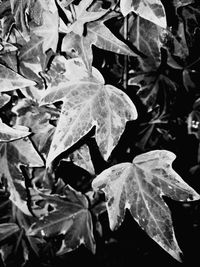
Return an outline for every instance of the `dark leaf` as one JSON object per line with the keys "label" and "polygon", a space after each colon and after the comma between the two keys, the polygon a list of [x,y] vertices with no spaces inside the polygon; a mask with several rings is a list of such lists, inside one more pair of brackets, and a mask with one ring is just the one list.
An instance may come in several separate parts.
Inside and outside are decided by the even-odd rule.
{"label": "dark leaf", "polygon": [[[68,186],[63,190],[63,195],[47,195],[41,194],[33,198],[33,204],[32,208],[34,213],[39,216],[37,221],[33,224],[27,232],[28,235],[33,236],[51,237],[59,235],[63,235],[64,236],[62,244],[60,248],[56,253],[60,255],[75,249],[82,244],[83,244],[94,253],[95,251],[95,243],[93,235],[93,229],[91,215],[88,209],[88,202],[85,196],[71,188],[72,187]],[[41,205],[37,205],[37,201],[40,201]]]}
{"label": "dark leaf", "polygon": [[22,212],[26,214],[31,215],[27,205],[27,198],[25,185],[24,178],[21,168],[21,166],[32,167],[40,167],[44,165],[43,161],[36,151],[32,144],[28,138],[24,138],[7,143],[0,143],[0,153],[1,157],[0,166],[0,179],[5,178],[7,181],[8,187],[10,194],[10,199]]}
{"label": "dark leaf", "polygon": [[1,241],[7,238],[13,234],[19,231],[19,226],[17,224],[13,223],[2,223],[4,224],[0,224],[0,241]]}

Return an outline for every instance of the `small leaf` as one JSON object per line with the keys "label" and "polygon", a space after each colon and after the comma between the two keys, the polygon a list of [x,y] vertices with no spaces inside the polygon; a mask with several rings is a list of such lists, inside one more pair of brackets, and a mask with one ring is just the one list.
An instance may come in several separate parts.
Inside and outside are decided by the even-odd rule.
{"label": "small leaf", "polygon": [[173,170],[171,165],[175,158],[175,155],[171,152],[163,150],[155,150],[140,155],[134,158],[133,163],[124,163],[118,164],[109,168],[104,171],[94,179],[92,185],[94,190],[103,190],[107,199],[107,207],[109,218],[110,227],[112,230],[118,228],[124,219],[125,209],[129,209],[132,216],[140,226],[155,241],[174,258],[180,261],[180,255],[181,251],[177,243],[174,233],[170,210],[161,196],[167,196],[177,201],[187,201],[200,199],[200,197],[189,185],[185,183],[177,173]]}
{"label": "small leaf", "polygon": [[0,241],[1,241],[7,238],[13,234],[19,231],[19,226],[17,224],[13,223],[4,223],[0,224]]}
{"label": "small leaf", "polygon": [[1,108],[9,102],[11,97],[9,95],[5,94],[0,94],[0,108]]}
{"label": "small leaf", "polygon": [[82,146],[71,154],[70,154],[69,158],[73,163],[89,172],[90,174],[94,175],[95,173],[94,167],[90,156],[90,152],[88,146],[86,145],[84,145]]}
{"label": "small leaf", "polygon": [[1,64],[0,65],[0,81],[1,85],[0,92],[4,92],[13,90],[17,89],[21,89],[27,86],[35,85],[35,82],[34,82],[30,80],[26,79],[22,76]]}
{"label": "small leaf", "polygon": [[27,203],[27,191],[25,187],[24,178],[21,168],[21,166],[32,167],[40,167],[44,166],[43,161],[37,152],[28,138],[16,140],[6,143],[0,143],[0,157],[1,155],[0,164],[0,182],[2,177],[7,180],[8,188],[10,194],[9,198],[13,203],[15,205],[24,213],[30,216],[32,216],[28,208]]}
{"label": "small leaf", "polygon": [[120,2],[120,6],[122,14],[125,16],[131,12],[133,11],[141,17],[154,23],[161,27],[166,28],[167,24],[166,21],[166,17],[164,8],[162,2],[159,0],[136,0],[138,1],[132,0],[121,0]]}
{"label": "small leaf", "polygon": [[22,131],[22,129],[15,129],[11,127],[10,127],[1,121],[0,122],[0,142],[9,142],[14,140],[24,138],[22,137],[26,137],[31,134],[30,133],[28,130],[28,128],[24,127]]}

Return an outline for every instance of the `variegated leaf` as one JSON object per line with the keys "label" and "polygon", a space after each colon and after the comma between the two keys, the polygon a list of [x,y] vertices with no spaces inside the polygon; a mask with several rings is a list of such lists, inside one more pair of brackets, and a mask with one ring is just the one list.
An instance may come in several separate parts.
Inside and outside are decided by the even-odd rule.
{"label": "variegated leaf", "polygon": [[[126,94],[122,91],[111,85],[104,85],[98,76],[100,76],[99,72],[94,67],[94,73],[96,78],[93,76],[83,77],[78,80],[67,80],[65,76],[62,77],[63,82],[60,81],[59,86],[51,88],[45,95],[42,100],[42,104],[47,104],[62,100],[63,104],[61,113],[54,135],[47,161],[47,166],[59,155],[73,145],[83,137],[96,125],[96,132],[95,137],[101,153],[105,160],[107,160],[115,146],[116,146],[125,128],[126,122],[137,118],[137,112],[135,106]],[[78,78],[80,73],[84,73],[84,66],[80,60],[78,65],[76,59],[75,61]]]}
{"label": "variegated leaf", "polygon": [[123,221],[126,209],[129,209],[132,216],[146,233],[174,258],[180,261],[180,255],[181,251],[177,243],[174,232],[170,211],[162,196],[167,196],[177,201],[188,201],[200,199],[200,195],[186,183],[182,179],[172,168],[172,163],[176,156],[171,152],[164,150],[155,150],[140,155],[134,158],[133,163],[124,163],[118,164],[109,168],[104,171],[94,179],[92,185],[94,190],[103,190],[107,199],[107,207],[109,218],[110,227],[112,230],[118,228]]}
{"label": "variegated leaf", "polygon": [[136,13],[140,16],[147,20],[148,20],[162,27],[166,28],[167,25],[166,20],[165,10],[163,5],[161,1],[159,0],[121,0],[120,2],[120,6],[122,14],[125,16],[132,11]]}

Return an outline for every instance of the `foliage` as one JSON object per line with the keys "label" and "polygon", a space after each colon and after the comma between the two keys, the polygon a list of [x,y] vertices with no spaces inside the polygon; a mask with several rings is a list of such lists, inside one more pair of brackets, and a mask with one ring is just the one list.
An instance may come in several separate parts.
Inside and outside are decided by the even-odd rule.
{"label": "foliage", "polygon": [[[105,247],[105,232],[109,231],[102,219],[107,214],[106,220],[110,227],[110,241],[114,230],[118,231],[129,212],[140,228],[150,237],[152,244],[156,243],[177,261],[182,261],[182,245],[179,245],[172,210],[168,198],[175,203],[182,202],[186,207],[199,206],[199,188],[193,189],[190,177],[198,174],[200,158],[199,140],[200,136],[199,93],[198,89],[199,61],[200,56],[198,51],[200,27],[200,5],[194,0],[174,0],[168,1],[152,0],[44,0],[1,0],[0,5],[0,156],[0,260],[4,266],[15,266],[18,259],[18,266],[29,266],[33,260],[40,261],[41,266],[51,266],[52,262],[84,246],[93,254],[98,255],[100,246]],[[193,139],[195,143],[195,150],[189,153],[184,145],[189,147]],[[172,163],[177,158],[172,169]]]}

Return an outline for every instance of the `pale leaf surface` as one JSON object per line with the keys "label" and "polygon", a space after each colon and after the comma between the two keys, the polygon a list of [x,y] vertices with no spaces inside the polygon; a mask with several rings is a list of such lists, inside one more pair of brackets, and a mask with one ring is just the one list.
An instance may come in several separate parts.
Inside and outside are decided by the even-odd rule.
{"label": "pale leaf surface", "polygon": [[133,163],[123,163],[115,165],[104,171],[94,179],[92,185],[95,190],[103,190],[107,199],[107,207],[111,229],[115,229],[118,228],[124,219],[125,209],[129,209],[132,216],[146,233],[174,258],[180,261],[180,255],[181,251],[177,243],[174,233],[170,210],[161,196],[167,196],[177,201],[186,201],[197,200],[200,198],[199,194],[186,183],[182,179],[172,168],[172,163],[176,156],[171,152],[164,150],[156,150],[142,154],[134,158]]}

